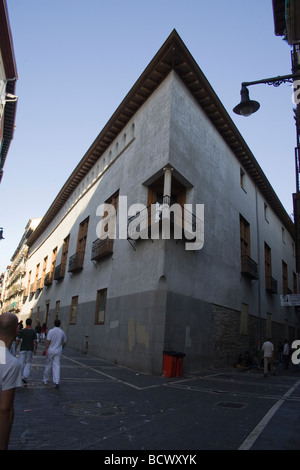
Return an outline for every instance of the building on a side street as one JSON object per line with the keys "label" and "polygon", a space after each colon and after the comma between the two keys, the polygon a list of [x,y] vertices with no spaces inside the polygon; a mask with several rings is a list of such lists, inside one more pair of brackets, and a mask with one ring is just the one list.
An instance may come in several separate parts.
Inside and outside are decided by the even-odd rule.
{"label": "building on a side street", "polygon": [[204,367],[232,366],[240,352],[249,351],[256,353],[266,336],[270,336],[275,344],[279,341],[296,339],[299,326],[299,316],[294,306],[281,306],[280,295],[298,293],[298,280],[295,264],[294,225],[260,166],[205,76],[178,34],[174,29],[80,161],[27,241],[28,248],[22,305],[20,316],[23,320],[29,316],[52,327],[54,319],[60,317],[70,347],[137,370],[153,374],[162,374],[164,350],[184,353],[183,367],[185,372],[195,372]]}
{"label": "building on a side street", "polygon": [[11,259],[11,264],[7,266],[6,270],[3,274],[2,283],[2,288],[0,294],[0,304],[2,312],[11,311],[19,316],[23,305],[23,301],[25,293],[25,284],[24,284],[26,273],[26,263],[28,250],[27,241],[30,236],[41,220],[41,218],[34,218],[29,220],[25,228],[24,233]]}
{"label": "building on a side street", "polygon": [[7,9],[6,0],[0,0],[0,183],[3,175],[3,170],[10,144],[14,134],[16,112],[17,98],[15,94],[15,90],[17,77],[17,72],[12,37]]}

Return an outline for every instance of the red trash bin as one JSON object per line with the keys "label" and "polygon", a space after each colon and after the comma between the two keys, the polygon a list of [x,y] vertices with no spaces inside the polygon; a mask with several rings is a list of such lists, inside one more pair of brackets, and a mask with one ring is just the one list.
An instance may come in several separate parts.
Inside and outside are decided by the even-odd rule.
{"label": "red trash bin", "polygon": [[175,377],[176,373],[177,361],[175,354],[177,354],[173,351],[163,351],[163,375],[166,377]]}

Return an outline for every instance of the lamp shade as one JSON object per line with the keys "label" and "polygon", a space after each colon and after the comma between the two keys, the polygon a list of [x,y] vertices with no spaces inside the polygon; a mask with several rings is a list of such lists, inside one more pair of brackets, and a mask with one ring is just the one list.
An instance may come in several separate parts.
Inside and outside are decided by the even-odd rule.
{"label": "lamp shade", "polygon": [[241,93],[240,91],[241,97],[241,101],[233,110],[236,114],[241,115],[246,117],[249,116],[254,113],[260,108],[260,104],[256,101],[252,100],[250,100],[249,96],[249,92],[246,86],[242,84]]}

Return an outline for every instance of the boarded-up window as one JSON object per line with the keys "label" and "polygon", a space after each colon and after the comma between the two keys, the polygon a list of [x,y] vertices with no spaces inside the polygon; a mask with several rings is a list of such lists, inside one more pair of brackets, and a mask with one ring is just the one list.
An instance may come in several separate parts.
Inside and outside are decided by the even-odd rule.
{"label": "boarded-up window", "polygon": [[105,320],[106,305],[107,293],[107,289],[102,289],[97,291],[97,295],[95,313],[95,324],[104,324]]}
{"label": "boarded-up window", "polygon": [[72,297],[72,299],[70,313],[69,324],[76,324],[76,320],[78,305],[78,296],[76,296]]}

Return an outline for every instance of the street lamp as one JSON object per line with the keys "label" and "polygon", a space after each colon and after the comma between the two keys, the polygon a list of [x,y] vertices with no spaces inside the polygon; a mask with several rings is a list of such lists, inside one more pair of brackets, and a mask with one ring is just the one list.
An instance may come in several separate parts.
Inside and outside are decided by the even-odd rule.
{"label": "street lamp", "polygon": [[233,108],[233,111],[237,114],[242,116],[247,117],[256,112],[260,108],[260,104],[256,101],[250,100],[248,86],[258,84],[265,84],[272,85],[276,87],[280,86],[283,82],[284,83],[288,82],[293,83],[297,77],[300,79],[300,74],[291,74],[289,75],[273,77],[265,79],[249,82],[243,82],[241,85],[241,101],[238,105]]}
{"label": "street lamp", "polygon": [[249,91],[245,84],[243,83],[242,85],[240,95],[241,93],[241,101],[233,110],[236,114],[241,115],[245,117],[247,117],[254,113],[260,108],[260,104],[256,101],[250,100],[249,95]]}

